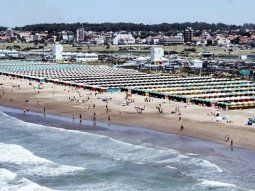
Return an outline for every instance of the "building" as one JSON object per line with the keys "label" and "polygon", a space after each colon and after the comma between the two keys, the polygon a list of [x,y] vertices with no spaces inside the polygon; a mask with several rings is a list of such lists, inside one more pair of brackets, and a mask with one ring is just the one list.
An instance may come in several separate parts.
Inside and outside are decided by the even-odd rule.
{"label": "building", "polygon": [[98,61],[98,55],[93,53],[86,53],[68,52],[63,52],[63,46],[59,44],[55,44],[54,46],[53,44],[52,50],[53,60],[57,61],[55,62],[60,62],[65,60],[69,61],[84,62],[93,62]]}
{"label": "building", "polygon": [[113,44],[113,38],[108,36],[106,36],[104,40],[104,45],[108,45]]}
{"label": "building", "polygon": [[211,39],[211,36],[209,32],[208,34],[208,32],[204,30],[201,35],[201,38],[207,40]]}
{"label": "building", "polygon": [[8,38],[5,36],[0,36],[0,43],[4,43],[8,42]]}
{"label": "building", "polygon": [[31,34],[31,32],[26,31],[24,32],[17,32],[17,33],[19,36],[22,42],[28,43],[29,42],[33,42],[34,38],[34,35]]}
{"label": "building", "polygon": [[92,53],[85,53],[69,52],[63,52],[62,55],[62,59],[68,61],[73,61],[81,63],[82,62],[93,62],[98,61],[98,54]]}
{"label": "building", "polygon": [[240,60],[244,60],[243,61],[248,59],[248,56],[246,55],[240,55],[239,58]]}
{"label": "building", "polygon": [[113,40],[113,44],[116,45],[126,45],[135,44],[135,38],[131,35],[133,34],[117,34],[117,35]]}
{"label": "building", "polygon": [[38,33],[37,32],[34,36],[34,41],[38,42],[39,41],[41,40],[41,35]]}
{"label": "building", "polygon": [[104,45],[105,39],[102,37],[97,37],[93,39],[91,39],[91,44],[102,45]]}
{"label": "building", "polygon": [[11,40],[14,36],[14,34],[13,29],[9,28],[6,30],[6,35],[9,40]]}
{"label": "building", "polygon": [[164,49],[160,47],[156,46],[155,46],[151,48],[150,51],[150,55],[151,63],[158,64],[158,63],[160,64],[164,63],[168,61],[168,59],[164,58]]}
{"label": "building", "polygon": [[76,30],[76,42],[83,42],[85,39],[85,33],[84,28],[80,28]]}
{"label": "building", "polygon": [[217,40],[217,44],[220,46],[228,46],[232,43],[231,42],[229,39],[222,37]]}
{"label": "building", "polygon": [[30,36],[26,36],[24,39],[24,41],[27,43],[35,41],[34,40],[34,35],[28,35]]}
{"label": "building", "polygon": [[19,58],[20,55],[18,51],[14,50],[0,50],[0,58]]}
{"label": "building", "polygon": [[63,54],[62,56],[63,52],[63,46],[59,44],[54,44],[56,45],[53,45],[52,49],[53,59],[58,62],[59,61],[63,60]]}
{"label": "building", "polygon": [[199,69],[200,67],[200,70],[203,66],[203,61],[196,59],[193,60],[189,62],[189,67],[191,68],[195,68]]}
{"label": "building", "polygon": [[184,42],[183,35],[181,34],[179,34],[175,36],[166,37],[166,36],[162,38],[160,38],[158,43],[160,44],[158,45],[168,46],[172,45],[183,44]]}
{"label": "building", "polygon": [[187,43],[191,43],[192,41],[193,35],[194,33],[191,27],[188,27],[184,32],[183,37],[184,35],[184,42]]}
{"label": "building", "polygon": [[145,44],[152,45],[158,45],[159,43],[160,37],[159,36],[155,37],[150,37],[152,36],[148,37],[144,40],[146,40],[145,43]]}
{"label": "building", "polygon": [[75,58],[76,62],[94,62],[98,61],[98,54],[92,53],[76,53]]}

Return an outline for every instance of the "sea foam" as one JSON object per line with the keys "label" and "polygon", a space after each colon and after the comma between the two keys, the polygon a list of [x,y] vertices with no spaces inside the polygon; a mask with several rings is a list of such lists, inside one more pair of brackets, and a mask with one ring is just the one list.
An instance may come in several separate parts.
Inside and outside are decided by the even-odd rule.
{"label": "sea foam", "polygon": [[[117,161],[125,161],[132,162],[136,164],[156,163],[160,164],[161,163],[175,167],[175,164],[192,165],[199,167],[205,171],[203,172],[222,172],[222,169],[216,165],[206,160],[200,159],[193,156],[181,154],[177,151],[172,149],[166,148],[154,148],[149,146],[148,144],[144,145],[144,143],[137,145],[114,139],[104,135],[100,135],[86,132],[78,132],[80,131],[62,129],[50,127],[28,123],[14,118],[18,124],[22,126],[33,130],[34,133],[38,132],[38,136],[42,137],[44,139],[47,137],[48,140],[54,140],[59,139],[58,133],[61,133],[61,141],[68,140],[69,144],[78,144],[82,148],[86,148],[87,151],[93,153],[100,153],[101,157],[111,158]],[[49,165],[44,165],[46,169],[52,167],[51,161],[44,161],[44,159],[39,158],[35,158],[34,155],[23,150],[23,154],[28,155],[27,159],[31,161],[24,161],[29,162],[45,163]],[[56,169],[52,175],[57,175],[56,171],[62,173],[69,172],[72,168],[62,166],[58,168],[54,167]],[[46,175],[42,173],[44,172],[43,167],[38,168],[32,168],[31,173]],[[76,139],[71,139],[69,138],[75,134]],[[15,163],[23,162],[16,159]],[[23,148],[17,147],[15,149],[19,150]],[[83,170],[74,168],[74,172],[77,170]],[[41,172],[37,169],[42,169]],[[5,115],[6,119],[9,117]],[[10,156],[6,158],[10,158]],[[0,160],[1,162],[1,155]]]}
{"label": "sea foam", "polygon": [[14,173],[6,169],[4,169],[0,168],[0,191],[14,191],[12,190],[19,191],[56,191],[46,187],[43,187],[25,178],[19,177]]}
{"label": "sea foam", "polygon": [[32,176],[36,175],[37,176],[56,176],[77,173],[80,171],[84,171],[85,169],[86,168],[65,165],[61,165],[35,155],[33,153],[19,145],[9,144],[0,143],[0,163],[8,165],[9,164],[18,166],[20,170],[17,172],[28,175]]}
{"label": "sea foam", "polygon": [[203,180],[202,179],[201,185],[208,186],[206,187],[211,187],[226,188],[231,188],[231,187],[233,188],[238,187],[236,185],[222,182],[217,181]]}

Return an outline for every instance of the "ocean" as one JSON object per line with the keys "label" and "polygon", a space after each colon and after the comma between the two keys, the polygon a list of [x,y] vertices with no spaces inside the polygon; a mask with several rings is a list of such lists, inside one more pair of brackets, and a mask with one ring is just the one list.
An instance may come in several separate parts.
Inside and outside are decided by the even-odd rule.
{"label": "ocean", "polygon": [[[80,131],[58,128],[70,125],[72,119],[50,115],[46,115],[47,121],[43,125],[44,117],[40,114],[30,112],[25,118],[21,111],[0,107],[0,191],[84,191],[96,190],[101,191],[172,191],[199,191],[210,190],[242,191],[255,189],[255,152],[247,149],[235,148],[231,152],[228,146],[177,135],[172,135],[140,128],[111,125],[97,122],[96,126],[101,127],[94,129],[90,127],[94,124],[90,121],[83,121],[84,128]],[[31,123],[40,120],[40,124]],[[55,123],[50,123],[51,119]]]}

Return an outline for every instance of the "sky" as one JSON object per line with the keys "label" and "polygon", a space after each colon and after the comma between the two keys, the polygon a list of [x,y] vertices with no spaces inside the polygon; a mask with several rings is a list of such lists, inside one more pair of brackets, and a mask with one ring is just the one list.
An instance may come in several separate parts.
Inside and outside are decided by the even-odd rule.
{"label": "sky", "polygon": [[178,22],[201,22],[216,23],[220,22],[228,24],[234,24],[255,23],[255,15],[253,10],[255,9],[255,0],[0,0],[0,26],[12,27],[19,26],[23,26],[28,24],[62,22],[70,23],[77,22],[102,23],[103,22],[127,22],[151,24],[156,24],[165,22],[169,23]]}

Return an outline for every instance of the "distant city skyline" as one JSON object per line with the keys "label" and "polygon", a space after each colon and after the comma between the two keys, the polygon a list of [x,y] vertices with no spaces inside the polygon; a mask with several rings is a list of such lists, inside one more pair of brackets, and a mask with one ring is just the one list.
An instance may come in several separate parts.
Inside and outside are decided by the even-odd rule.
{"label": "distant city skyline", "polygon": [[92,23],[115,22],[126,22],[152,24],[182,22],[193,22],[221,23],[241,25],[245,23],[254,23],[255,21],[253,14],[253,10],[255,6],[255,0],[170,0],[124,0],[56,0],[9,0],[7,1],[1,2],[0,13],[0,26],[12,27],[40,23],[62,23],[87,22]]}

